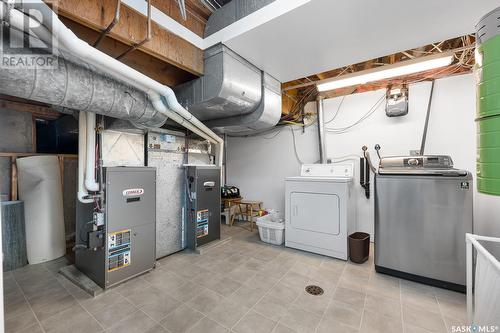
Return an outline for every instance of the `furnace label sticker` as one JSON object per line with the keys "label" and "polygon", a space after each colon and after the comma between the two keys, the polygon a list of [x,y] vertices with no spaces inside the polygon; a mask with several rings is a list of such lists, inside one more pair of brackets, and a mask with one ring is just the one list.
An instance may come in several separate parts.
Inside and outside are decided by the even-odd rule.
{"label": "furnace label sticker", "polygon": [[131,264],[131,252],[129,249],[125,251],[120,251],[109,256],[108,259],[108,272],[114,271],[128,266]]}
{"label": "furnace label sticker", "polygon": [[108,234],[108,272],[112,271],[129,266],[131,263],[131,229],[128,229],[120,231],[111,233]]}
{"label": "furnace label sticker", "polygon": [[197,238],[200,238],[205,236],[208,235],[209,216],[209,212],[206,208],[205,210],[201,210],[197,211],[196,220],[196,234]]}
{"label": "furnace label sticker", "polygon": [[108,250],[112,250],[118,248],[124,247],[130,245],[130,241],[131,229],[128,229],[120,231],[111,233],[108,234]]}

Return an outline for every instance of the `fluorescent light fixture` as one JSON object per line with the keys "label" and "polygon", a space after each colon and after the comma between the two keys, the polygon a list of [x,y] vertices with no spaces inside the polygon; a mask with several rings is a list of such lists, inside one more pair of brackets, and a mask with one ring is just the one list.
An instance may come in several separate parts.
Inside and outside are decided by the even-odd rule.
{"label": "fluorescent light fixture", "polygon": [[358,85],[382,80],[426,71],[450,65],[452,62],[454,57],[453,53],[438,53],[440,54],[416,58],[391,65],[386,65],[381,67],[341,76],[336,78],[323,80],[317,83],[317,88],[319,92],[323,92],[340,88]]}

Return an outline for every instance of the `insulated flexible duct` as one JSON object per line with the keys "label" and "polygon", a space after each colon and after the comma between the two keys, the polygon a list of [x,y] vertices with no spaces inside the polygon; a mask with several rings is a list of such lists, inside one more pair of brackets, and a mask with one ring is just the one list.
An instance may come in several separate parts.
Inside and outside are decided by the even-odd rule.
{"label": "insulated flexible duct", "polygon": [[[84,111],[92,112],[111,117],[128,120],[136,124],[148,127],[161,127],[168,118],[156,110],[150,102],[146,93],[104,75],[98,73],[94,66],[82,62],[78,59],[66,52],[60,52],[61,56],[57,57],[57,67],[53,69],[43,68],[18,68],[0,67],[0,93],[62,107]],[[30,52],[29,48],[24,50],[25,53]]]}
{"label": "insulated flexible duct", "polygon": [[[92,47],[80,39],[60,21],[56,14],[41,0],[33,0],[27,3],[23,3],[23,9],[36,9],[42,17],[44,22],[50,22],[50,26],[45,26],[42,22],[27,16],[21,11],[7,5],[6,0],[2,0],[0,7],[0,16],[4,21],[8,21],[10,26],[24,32],[28,26],[31,33],[47,44],[52,45],[57,48],[69,51],[85,62],[91,63],[98,69],[148,94],[149,98],[155,107],[157,111],[183,126],[189,130],[212,142],[217,144],[218,165],[222,165],[223,140],[184,108],[178,102],[172,89],[129,67],[106,54]],[[58,45],[53,45],[56,40]]]}

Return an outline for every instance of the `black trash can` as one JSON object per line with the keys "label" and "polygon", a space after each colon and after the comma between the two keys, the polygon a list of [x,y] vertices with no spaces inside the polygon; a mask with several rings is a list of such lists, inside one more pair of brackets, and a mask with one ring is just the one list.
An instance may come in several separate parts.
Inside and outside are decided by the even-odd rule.
{"label": "black trash can", "polygon": [[361,264],[368,260],[369,256],[370,239],[370,235],[367,233],[360,232],[356,232],[348,236],[349,248],[349,256],[351,261],[355,263]]}

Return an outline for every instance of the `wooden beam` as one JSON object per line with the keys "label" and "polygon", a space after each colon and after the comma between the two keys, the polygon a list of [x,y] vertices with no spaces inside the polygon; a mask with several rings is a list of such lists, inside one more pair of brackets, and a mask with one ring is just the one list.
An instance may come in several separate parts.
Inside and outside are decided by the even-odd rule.
{"label": "wooden beam", "polygon": [[37,151],[37,135],[36,121],[37,117],[34,115],[32,115],[32,151],[35,152]]}
{"label": "wooden beam", "polygon": [[326,99],[333,98],[341,96],[349,95],[357,91],[357,87],[346,87],[348,88],[344,88],[332,91],[329,91],[321,93],[321,96]]}
{"label": "wooden beam", "polygon": [[62,157],[70,159],[77,159],[79,155],[75,154],[54,154],[34,153],[24,152],[20,153],[16,152],[0,152],[0,157],[6,157],[15,158],[33,156],[53,156]]}
{"label": "wooden beam", "polygon": [[298,90],[291,90],[293,91],[286,92],[282,94],[282,113],[283,115],[287,115],[289,114],[296,103],[298,98]]}
{"label": "wooden beam", "polygon": [[[191,80],[197,77],[193,74],[144,52],[140,48],[124,57],[120,61],[142,73],[165,85],[174,86]],[[66,18],[61,18],[61,21],[69,28],[80,38],[88,43],[92,43],[98,38],[99,32],[96,31]],[[99,49],[109,55],[115,57],[123,53],[129,46],[111,38],[105,37],[99,45]]]}
{"label": "wooden beam", "polygon": [[17,157],[13,156],[11,156],[11,200],[14,201],[18,200],[18,185],[17,166],[17,162],[16,164]]}
{"label": "wooden beam", "polygon": [[208,17],[204,17],[196,12],[196,9],[192,9],[192,3],[186,2],[186,7],[187,17],[184,21],[181,16],[177,0],[151,0],[152,5],[184,26],[201,37],[203,37],[207,20]]}
{"label": "wooden beam", "polygon": [[[164,29],[154,22],[152,22],[152,37],[150,41],[139,47],[139,50],[163,61],[185,70],[196,75],[203,75],[203,51],[183,39]],[[68,18],[80,24],[97,31],[101,31],[113,20],[115,9],[115,2],[107,0],[45,0],[47,3],[54,4],[57,9],[58,15]],[[147,18],[126,5],[121,5],[120,20],[110,32],[108,36],[127,45],[132,45],[141,41],[145,37],[146,33]]]}
{"label": "wooden beam", "polygon": [[65,157],[63,156],[58,156],[58,159],[60,171],[61,187],[62,192],[64,193],[64,161]]}
{"label": "wooden beam", "polygon": [[0,98],[0,108],[5,109],[9,109],[14,111],[23,112],[27,112],[31,113],[38,118],[41,118],[51,120],[59,118],[61,114],[55,111],[51,107],[39,105],[26,102],[13,101],[2,98]]}

